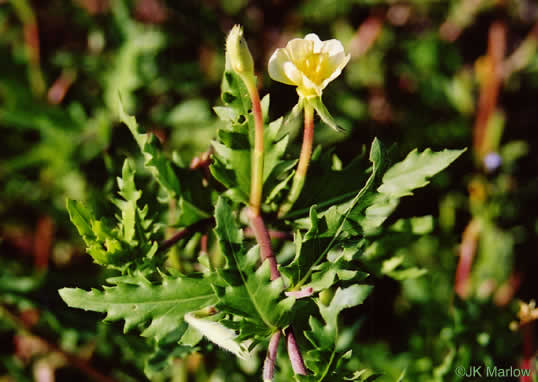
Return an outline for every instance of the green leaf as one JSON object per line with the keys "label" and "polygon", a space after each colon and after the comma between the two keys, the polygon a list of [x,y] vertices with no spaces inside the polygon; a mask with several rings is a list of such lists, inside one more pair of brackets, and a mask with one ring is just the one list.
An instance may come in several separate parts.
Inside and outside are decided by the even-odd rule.
{"label": "green leaf", "polygon": [[86,249],[95,262],[101,265],[114,267],[119,266],[125,262],[127,258],[127,253],[122,245],[121,239],[115,230],[109,225],[95,217],[92,212],[81,203],[77,201],[68,200],[66,205],[71,220],[82,237],[87,247]]}
{"label": "green leaf", "polygon": [[[251,154],[254,144],[254,121],[250,97],[240,77],[233,72],[224,72],[222,84],[222,96],[225,106],[214,108],[215,112],[226,124],[217,130],[217,139],[212,144],[215,152],[210,170],[215,178],[229,189],[229,193],[241,202],[248,203],[250,191],[251,171]],[[264,187],[263,194],[271,201],[283,188],[282,181],[286,179],[291,171],[295,161],[282,160],[288,143],[288,137],[283,132],[282,117],[264,126],[264,170],[263,175]],[[261,102],[264,121],[268,119],[269,97],[265,96]]]}
{"label": "green leaf", "polygon": [[369,285],[354,285],[344,289],[338,288],[329,305],[327,306],[320,304],[318,306],[321,314],[326,324],[326,330],[336,331],[338,323],[337,322],[337,318],[342,310],[362,304],[371,292],[373,287]]}
{"label": "green leaf", "polygon": [[239,324],[229,323],[233,328],[239,329],[241,333],[240,338],[253,337],[261,339],[265,339],[275,331],[286,327],[289,323],[289,313],[295,301],[295,298],[285,298],[283,294],[285,288],[282,277],[271,281],[269,264],[266,260],[258,269],[259,249],[256,245],[247,252],[244,250],[242,234],[236,222],[230,206],[222,196],[217,202],[216,211],[216,225],[215,230],[220,248],[227,261],[227,268],[221,272],[219,281],[215,285],[219,301],[217,307],[222,311],[241,317]]}
{"label": "green leaf", "polygon": [[376,232],[383,223],[397,207],[400,198],[407,195],[412,195],[412,190],[426,186],[429,183],[428,178],[443,170],[462,154],[466,150],[444,150],[440,152],[433,152],[429,148],[420,154],[414,149],[404,160],[392,166],[383,176],[382,183],[377,190],[379,193],[370,196],[370,205],[362,214],[353,216],[353,220],[358,224],[367,235]]}
{"label": "green leaf", "polygon": [[172,366],[174,360],[181,359],[197,351],[197,348],[183,345],[179,345],[175,342],[167,344],[157,344],[152,353],[146,358],[144,368],[144,373],[150,380],[157,379],[157,377],[161,377],[164,371]]}
{"label": "green leaf", "polygon": [[150,337],[159,341],[169,334],[180,329],[183,323],[185,314],[205,308],[216,303],[215,295],[208,279],[179,276],[175,277],[163,274],[158,281],[151,282],[140,273],[130,276],[124,276],[107,279],[114,286],[104,287],[104,291],[96,290],[87,291],[76,288],[64,288],[59,291],[61,297],[70,307],[99,312],[107,313],[105,321],[125,320],[124,332],[136,327],[144,328],[141,335],[145,337]]}
{"label": "green leaf", "polygon": [[144,84],[143,77],[140,68],[140,60],[145,57],[157,55],[160,50],[165,46],[165,35],[157,29],[149,28],[142,24],[134,21],[130,14],[127,5],[121,2],[117,2],[111,5],[114,20],[116,25],[121,34],[122,42],[118,49],[116,50],[113,62],[103,76],[104,88],[104,100],[106,105],[111,111],[115,110],[118,91],[125,97],[125,105],[130,110],[135,104],[135,91]]}
{"label": "green leaf", "polygon": [[347,288],[338,288],[328,306],[318,301],[317,302],[324,324],[312,315],[309,320],[310,330],[305,332],[305,336],[313,346],[313,349],[308,351],[305,356],[305,362],[307,366],[314,374],[307,377],[300,377],[299,381],[340,381],[346,379],[346,372],[342,368],[343,364],[342,360],[351,357],[351,350],[337,353],[336,348],[339,336],[338,323],[338,316],[345,309],[353,307],[362,304],[370,293],[373,287],[368,285],[353,285]]}
{"label": "green leaf", "polygon": [[[120,118],[129,128],[144,156],[145,161],[145,165],[151,172],[157,181],[167,193],[170,199],[178,199],[179,209],[176,226],[187,226],[209,217],[210,215],[207,211],[211,209],[210,196],[210,191],[203,184],[202,178],[199,173],[181,168],[174,168],[171,160],[165,157],[159,146],[158,139],[152,134],[144,133],[137,123],[135,117],[127,115],[120,99],[118,103]],[[181,185],[177,173],[181,174],[183,183]]]}
{"label": "green leaf", "polygon": [[166,191],[170,198],[176,198],[181,192],[180,183],[172,167],[171,163],[164,155],[158,146],[157,138],[152,134],[145,133],[138,125],[134,116],[129,116],[125,111],[121,100],[119,97],[118,106],[120,120],[129,128],[144,156],[145,162],[145,166],[150,169],[155,178]]}
{"label": "green leaf", "polygon": [[308,98],[303,102],[308,102],[316,111],[324,123],[336,131],[341,132],[345,132],[345,130],[338,126],[334,119],[326,108],[321,98],[322,97],[314,97],[312,98]]}
{"label": "green leaf", "polygon": [[122,170],[122,177],[117,179],[119,189],[118,194],[124,199],[114,199],[113,201],[121,211],[120,230],[122,232],[123,240],[133,246],[139,245],[147,245],[148,242],[145,236],[145,230],[150,228],[151,224],[151,220],[146,220],[147,214],[147,207],[140,210],[137,206],[137,201],[141,198],[142,192],[136,189],[134,178],[135,172],[133,167],[129,160],[125,160]]}
{"label": "green leaf", "polygon": [[113,199],[113,203],[119,208],[121,214],[117,216],[118,223],[115,227],[105,219],[97,219],[92,212],[81,203],[76,201],[67,200],[67,208],[71,220],[82,237],[87,247],[87,251],[98,264],[122,270],[137,263],[140,267],[155,266],[154,257],[158,247],[157,239],[157,225],[154,225],[152,220],[148,218],[148,207],[140,208],[136,205],[142,194],[137,188],[134,182],[135,170],[128,160],[125,160],[122,170],[122,177],[117,179],[120,198]]}
{"label": "green leaf", "polygon": [[370,153],[370,160],[372,164],[372,171],[366,183],[351,201],[330,208],[319,215],[315,206],[311,208],[309,220],[306,222],[309,229],[304,237],[297,235],[295,240],[297,247],[296,255],[293,261],[281,270],[290,279],[292,288],[296,289],[308,282],[311,275],[327,254],[342,239],[348,234],[347,220],[349,215],[366,208],[369,194],[373,187],[382,163],[383,153],[382,147],[378,140],[373,141]]}
{"label": "green leaf", "polygon": [[312,272],[311,281],[307,283],[304,287],[311,287],[315,292],[330,288],[339,281],[356,282],[362,281],[368,277],[368,273],[357,270],[357,266],[351,261],[356,254],[361,252],[360,251],[355,244],[351,247],[330,251],[327,256],[328,260],[314,267]]}
{"label": "green leaf", "polygon": [[[356,157],[343,169],[335,166],[335,162],[339,162],[339,158],[334,154],[334,150],[329,150],[321,154],[314,152],[309,167],[309,173],[316,175],[314,176],[307,176],[303,190],[299,199],[295,202],[292,210],[287,214],[286,218],[291,218],[308,213],[310,207],[314,204],[318,205],[320,209],[324,206],[330,206],[353,198],[360,190],[368,179],[370,162],[365,158],[368,151],[364,150]],[[332,187],[326,187],[329,183]]]}
{"label": "green leaf", "polygon": [[402,161],[394,165],[387,171],[383,177],[383,183],[378,189],[379,192],[393,198],[400,198],[407,195],[412,195],[412,190],[426,186],[429,182],[428,178],[442,171],[461,155],[466,150],[444,150],[440,152],[432,152],[429,148],[420,153],[415,149],[409,153],[407,157]]}

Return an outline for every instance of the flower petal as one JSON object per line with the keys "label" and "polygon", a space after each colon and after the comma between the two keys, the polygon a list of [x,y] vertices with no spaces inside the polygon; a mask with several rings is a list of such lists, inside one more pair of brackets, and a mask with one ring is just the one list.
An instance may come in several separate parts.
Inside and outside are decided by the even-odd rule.
{"label": "flower petal", "polygon": [[287,63],[291,63],[290,58],[286,49],[279,48],[275,51],[269,60],[268,67],[269,76],[274,80],[280,82],[290,85],[295,85],[296,83],[291,80],[286,74],[284,68]]}
{"label": "flower petal", "polygon": [[342,44],[339,40],[333,39],[326,41],[323,42],[323,45],[321,49],[321,52],[326,53],[330,56],[339,55],[337,54],[344,53],[344,48]]}
{"label": "flower petal", "polygon": [[312,33],[309,34],[305,36],[305,40],[308,40],[313,41],[313,53],[320,53],[322,50],[325,43],[326,42],[322,42],[317,35],[318,34]]}
{"label": "flower petal", "polygon": [[346,66],[350,59],[350,54],[346,55],[342,52],[341,54],[331,57],[328,60],[326,70],[330,75],[324,79],[321,85],[322,89],[326,87],[328,83],[332,81],[340,75],[344,67]]}
{"label": "flower petal", "polygon": [[316,84],[308,78],[305,74],[301,73],[302,77],[302,84],[298,86],[297,91],[302,97],[308,98],[314,96],[321,96],[322,90],[324,88]]}
{"label": "flower petal", "polygon": [[286,48],[290,57],[297,67],[297,63],[302,63],[312,54],[314,43],[313,41],[304,39],[294,39],[289,41]]}
{"label": "flower petal", "polygon": [[293,63],[288,61],[284,63],[283,68],[283,72],[292,83],[298,86],[300,86],[303,82],[302,78],[302,74]]}

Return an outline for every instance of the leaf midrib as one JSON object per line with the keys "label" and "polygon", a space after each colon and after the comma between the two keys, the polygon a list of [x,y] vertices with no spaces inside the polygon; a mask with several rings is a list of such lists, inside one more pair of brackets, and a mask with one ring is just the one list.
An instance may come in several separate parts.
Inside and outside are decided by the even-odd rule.
{"label": "leaf midrib", "polygon": [[[183,301],[194,301],[200,299],[205,299],[209,297],[213,296],[213,294],[204,295],[186,298],[178,298],[162,299],[150,301],[149,300],[143,301],[138,300],[136,301],[125,301],[121,302],[111,301],[106,301],[100,304],[113,304],[118,305],[135,304],[133,303],[140,304],[159,304],[176,302]],[[86,301],[90,302],[92,301],[98,301],[85,297]]]}

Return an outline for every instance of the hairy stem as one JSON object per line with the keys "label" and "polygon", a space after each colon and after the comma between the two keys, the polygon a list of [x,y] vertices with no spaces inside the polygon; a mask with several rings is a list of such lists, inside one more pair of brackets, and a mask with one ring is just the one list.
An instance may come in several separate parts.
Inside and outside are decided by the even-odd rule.
{"label": "hairy stem", "polygon": [[250,227],[253,232],[257,242],[260,247],[260,255],[262,263],[267,259],[269,261],[271,273],[271,280],[274,280],[280,277],[280,273],[278,270],[277,264],[271,245],[269,233],[265,225],[263,218],[258,213],[257,215],[251,206],[248,211]]}
{"label": "hairy stem", "polygon": [[299,197],[302,191],[305,181],[311,157],[313,144],[314,132],[314,114],[313,107],[307,102],[305,102],[304,109],[304,132],[302,146],[297,170],[294,176],[290,192],[286,201],[280,208],[278,214],[280,218],[284,217]]}
{"label": "hairy stem", "polygon": [[278,347],[280,341],[281,335],[281,331],[279,330],[273,334],[270,340],[268,348],[266,357],[264,362],[263,373],[263,382],[269,382],[273,380],[275,363]]}
{"label": "hairy stem", "polygon": [[254,150],[252,152],[251,182],[250,203],[251,208],[255,213],[259,215],[260,207],[262,198],[263,182],[264,149],[264,126],[260,100],[258,92],[255,83],[245,82],[251,99],[252,107],[252,111],[254,116],[255,132]]}
{"label": "hairy stem", "polygon": [[294,373],[298,375],[307,375],[307,373],[301,353],[297,345],[295,337],[292,328],[290,327],[287,332],[287,345],[288,353]]}
{"label": "hairy stem", "polygon": [[[262,261],[269,260],[272,281],[281,277],[271,245],[269,232],[260,213],[262,199],[263,183],[264,148],[264,126],[260,100],[255,81],[251,81],[247,78],[243,78],[251,99],[255,128],[254,149],[252,153],[251,184],[250,199],[248,213],[250,227],[260,247],[260,256]],[[302,183],[294,188],[298,188],[295,199],[291,202],[290,207],[300,194],[308,166],[312,150],[313,132],[313,108],[308,104],[305,108],[305,136],[298,169],[295,178],[298,179],[298,174],[302,173]],[[274,364],[280,338],[280,331],[276,331],[271,338],[263,371],[264,381],[272,381],[274,370]],[[296,374],[306,375],[306,371],[299,348],[297,346],[291,327],[288,332],[288,353]]]}

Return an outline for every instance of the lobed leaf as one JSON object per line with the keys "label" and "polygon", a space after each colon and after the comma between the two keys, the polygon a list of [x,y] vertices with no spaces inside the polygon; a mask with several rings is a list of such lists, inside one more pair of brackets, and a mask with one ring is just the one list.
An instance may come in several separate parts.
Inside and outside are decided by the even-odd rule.
{"label": "lobed leaf", "polygon": [[[212,174],[217,180],[228,188],[227,195],[233,197],[235,201],[247,203],[250,191],[251,171],[251,151],[254,145],[254,122],[250,97],[240,77],[232,71],[224,73],[222,84],[222,98],[225,105],[214,109],[216,113],[226,124],[217,130],[217,139],[211,143],[215,151],[214,160],[210,168]],[[283,159],[288,143],[288,136],[283,133],[282,123],[284,119],[280,118],[266,125],[264,129],[264,168],[263,175],[264,187],[263,191],[266,203],[271,202],[284,187],[296,161]],[[266,123],[270,99],[268,95],[261,100],[262,112]]]}
{"label": "lobed leaf", "polygon": [[343,289],[338,287],[329,305],[325,305],[321,302],[317,300],[317,304],[324,323],[323,325],[316,317],[311,316],[309,320],[310,330],[304,333],[306,337],[314,347],[305,354],[305,362],[307,366],[314,374],[304,377],[299,377],[299,381],[328,381],[357,380],[361,374],[354,373],[350,376],[348,372],[343,368],[345,360],[351,358],[351,350],[341,352],[337,352],[337,343],[339,339],[338,320],[339,314],[345,309],[353,307],[362,304],[370,293],[373,287],[368,285],[358,285],[356,284]]}
{"label": "lobed leaf", "polygon": [[176,198],[181,192],[179,181],[172,167],[171,163],[158,148],[157,139],[153,134],[145,133],[139,126],[134,116],[130,116],[125,111],[121,100],[119,97],[118,106],[120,120],[128,127],[131,132],[144,156],[145,162],[145,166],[149,168],[155,178],[168,194],[170,198]]}
{"label": "lobed leaf", "polygon": [[120,98],[118,103],[120,120],[127,125],[138,145],[144,157],[145,165],[151,172],[156,180],[167,193],[169,198],[173,200],[178,199],[180,207],[180,211],[177,225],[189,225],[197,222],[210,216],[205,210],[210,208],[209,203],[210,198],[209,193],[202,185],[202,180],[200,176],[183,174],[188,181],[181,185],[179,179],[171,161],[165,157],[164,153],[160,150],[157,138],[152,134],[144,132],[139,126],[134,116],[130,116],[125,112]]}
{"label": "lobed leaf", "polygon": [[124,331],[126,332],[136,327],[144,328],[141,335],[145,337],[151,337],[158,341],[164,338],[169,334],[180,329],[185,330],[187,326],[183,326],[185,314],[213,305],[217,301],[209,279],[179,276],[175,277],[163,274],[158,281],[152,282],[145,278],[140,272],[134,275],[118,277],[108,280],[113,286],[105,286],[102,291],[94,289],[87,291],[77,288],[64,288],[59,291],[60,296],[70,307],[93,311],[106,313],[106,321],[125,320]]}
{"label": "lobed leaf", "polygon": [[378,140],[374,140],[370,154],[370,160],[373,166],[371,174],[365,184],[352,200],[346,203],[331,207],[319,215],[315,206],[311,208],[310,215],[308,222],[309,228],[303,239],[302,235],[296,235],[295,241],[297,246],[296,255],[293,261],[288,265],[282,268],[282,272],[290,279],[292,288],[296,289],[307,283],[312,273],[328,253],[348,232],[347,220],[350,214],[363,210],[368,206],[368,196],[374,185],[382,164],[383,152],[382,147]]}
{"label": "lobed leaf", "polygon": [[400,198],[407,195],[412,195],[412,190],[426,186],[429,182],[428,178],[442,171],[461,155],[466,150],[450,150],[446,149],[440,152],[432,152],[429,148],[420,153],[415,149],[409,153],[407,157],[402,161],[394,165],[387,171],[383,177],[383,183],[378,189],[379,192],[393,198]]}
{"label": "lobed leaf", "polygon": [[123,270],[132,265],[137,264],[141,266],[154,265],[153,256],[157,251],[156,228],[152,228],[153,222],[148,216],[147,206],[139,208],[137,203],[141,196],[141,191],[137,190],[134,181],[135,171],[129,161],[125,160],[122,170],[122,177],[117,178],[120,198],[113,199],[113,203],[119,208],[121,214],[117,216],[118,223],[115,227],[105,219],[97,219],[91,211],[78,201],[67,200],[67,209],[71,220],[84,240],[88,252],[95,262],[101,265]]}

